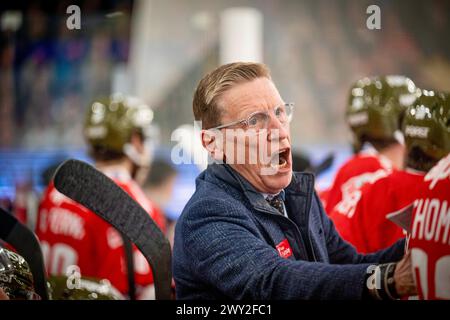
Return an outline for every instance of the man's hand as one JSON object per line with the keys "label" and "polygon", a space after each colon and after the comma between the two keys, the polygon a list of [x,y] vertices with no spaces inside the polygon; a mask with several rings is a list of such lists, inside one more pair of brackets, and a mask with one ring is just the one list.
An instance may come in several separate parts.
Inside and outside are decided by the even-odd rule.
{"label": "man's hand", "polygon": [[398,262],[394,273],[395,287],[398,295],[402,297],[415,295],[417,294],[417,290],[413,275],[413,271],[411,261],[411,254],[409,250],[405,255],[402,260]]}

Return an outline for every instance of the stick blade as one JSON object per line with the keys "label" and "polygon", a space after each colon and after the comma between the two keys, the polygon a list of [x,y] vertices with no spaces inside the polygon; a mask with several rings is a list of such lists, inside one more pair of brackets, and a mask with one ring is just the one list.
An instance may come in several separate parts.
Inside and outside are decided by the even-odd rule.
{"label": "stick blade", "polygon": [[157,299],[171,299],[171,251],[169,242],[159,228],[144,209],[121,188],[108,177],[87,163],[71,159],[63,163],[57,170],[54,176],[54,185],[58,191],[89,209],[113,226],[131,240],[143,254],[151,266],[155,283],[155,294]]}

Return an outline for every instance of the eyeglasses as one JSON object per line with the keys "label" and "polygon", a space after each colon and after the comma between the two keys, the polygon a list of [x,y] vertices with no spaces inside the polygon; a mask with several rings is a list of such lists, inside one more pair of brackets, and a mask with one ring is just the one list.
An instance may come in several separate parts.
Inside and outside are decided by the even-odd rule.
{"label": "eyeglasses", "polygon": [[[270,117],[269,112],[265,111],[265,112],[260,111],[251,114],[245,119],[243,119],[226,124],[211,128],[208,130],[221,129],[236,125],[242,125],[249,129],[253,129],[258,130],[267,129],[270,121]],[[293,113],[294,103],[285,103],[274,108],[273,111],[276,117],[280,122],[283,126],[291,122]]]}

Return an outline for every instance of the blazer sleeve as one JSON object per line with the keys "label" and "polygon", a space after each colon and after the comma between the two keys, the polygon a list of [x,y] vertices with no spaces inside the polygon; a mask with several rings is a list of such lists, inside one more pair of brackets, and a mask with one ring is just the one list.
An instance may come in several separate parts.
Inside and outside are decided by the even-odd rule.
{"label": "blazer sleeve", "polygon": [[278,252],[258,236],[258,232],[244,206],[235,205],[222,199],[204,199],[192,204],[177,227],[181,237],[181,247],[188,259],[193,276],[207,286],[211,286],[228,297],[234,299],[362,299],[367,267],[371,264],[351,264],[351,260],[357,262],[368,260],[358,256],[354,250],[340,239],[334,230],[331,222],[327,219],[328,235],[334,257],[339,249],[345,249],[347,258],[349,264],[333,264],[285,259],[279,256]]}

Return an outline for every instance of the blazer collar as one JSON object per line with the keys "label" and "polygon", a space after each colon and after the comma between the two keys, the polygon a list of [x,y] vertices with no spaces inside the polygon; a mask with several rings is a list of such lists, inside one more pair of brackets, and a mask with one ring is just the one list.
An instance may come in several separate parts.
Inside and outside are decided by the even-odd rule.
{"label": "blazer collar", "polygon": [[[262,194],[253,187],[249,182],[230,166],[226,164],[219,164],[215,163],[209,165],[206,171],[206,176],[211,175],[224,182],[234,188],[240,189],[251,204],[255,208],[266,212],[270,207]],[[294,172],[290,184],[284,189],[286,198],[299,197],[305,197],[309,198],[312,194],[314,190],[314,176],[310,173],[300,173]]]}

